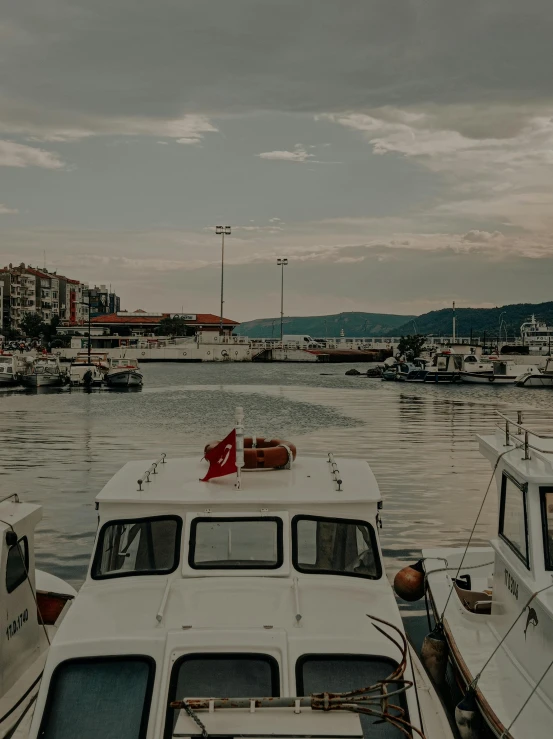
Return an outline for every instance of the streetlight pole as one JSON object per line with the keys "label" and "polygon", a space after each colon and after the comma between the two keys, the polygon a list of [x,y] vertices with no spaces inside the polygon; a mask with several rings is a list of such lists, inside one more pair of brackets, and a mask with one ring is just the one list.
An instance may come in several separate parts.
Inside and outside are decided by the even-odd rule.
{"label": "streetlight pole", "polygon": [[224,295],[224,239],[225,235],[231,235],[231,226],[216,226],[216,235],[222,235],[221,267],[221,286],[220,309],[220,334],[223,335],[223,317]]}
{"label": "streetlight pole", "polygon": [[90,298],[90,288],[87,291],[87,302],[84,304],[87,305],[88,315],[88,363],[90,366],[91,360],[91,321]]}
{"label": "streetlight pole", "polygon": [[283,342],[283,305],[284,283],[284,267],[288,265],[288,258],[277,258],[277,266],[281,266],[281,309],[280,328],[280,332],[281,346]]}

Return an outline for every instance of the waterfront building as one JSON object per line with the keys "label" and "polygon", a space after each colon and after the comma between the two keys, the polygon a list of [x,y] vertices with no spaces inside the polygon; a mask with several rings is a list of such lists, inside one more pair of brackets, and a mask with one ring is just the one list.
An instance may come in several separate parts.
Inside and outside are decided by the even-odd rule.
{"label": "waterfront building", "polygon": [[[163,319],[174,318],[180,319],[185,326],[185,336],[193,336],[200,332],[219,332],[221,321],[220,317],[213,314],[191,314],[160,312],[147,312],[140,309],[133,312],[120,311],[105,315],[99,315],[91,318],[91,326],[97,329],[102,328],[105,334],[125,336],[153,336],[159,328]],[[240,323],[223,317],[223,334],[229,336]]]}
{"label": "waterfront building", "polygon": [[121,311],[120,303],[120,299],[115,293],[111,291],[111,285],[109,288],[104,284],[99,286],[95,286],[89,289],[89,301],[91,316],[106,315],[116,314]]}

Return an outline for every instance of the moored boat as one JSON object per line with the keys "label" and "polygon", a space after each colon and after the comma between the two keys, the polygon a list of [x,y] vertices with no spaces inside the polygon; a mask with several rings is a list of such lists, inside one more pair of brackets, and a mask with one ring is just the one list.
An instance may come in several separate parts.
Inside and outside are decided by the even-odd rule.
{"label": "moored boat", "polygon": [[58,356],[43,354],[45,355],[39,355],[35,358],[27,357],[27,363],[25,369],[21,375],[21,383],[28,387],[58,387],[67,384],[68,380],[67,372],[61,366]]}
{"label": "moored boat", "polygon": [[[294,457],[294,445],[281,441],[243,440],[240,419],[236,431],[207,451],[210,470],[197,457],[126,463],[97,496],[99,527],[87,579],[62,624],[50,651],[29,737],[111,736],[128,739],[210,736],[343,737],[453,739],[449,723],[430,680],[407,643],[398,607],[385,574],[378,534],[381,498],[376,480],[366,462],[349,459]],[[246,460],[252,471],[243,470],[243,441],[248,445]]]}
{"label": "moored boat", "polygon": [[549,358],[546,362],[545,368],[540,370],[538,373],[532,371],[524,373],[518,377],[515,383],[517,387],[544,387],[553,388],[553,359]]}
{"label": "moored boat", "polygon": [[22,359],[21,357],[13,354],[6,354],[2,353],[0,356],[0,387],[10,385],[14,385],[19,384],[21,371]]}
{"label": "moored boat", "polygon": [[538,365],[521,365],[511,361],[497,359],[491,361],[492,367],[492,372],[478,373],[470,371],[465,371],[461,373],[462,382],[484,384],[513,385],[524,375],[539,375],[540,371]]}
{"label": "moored boat", "polygon": [[2,637],[0,644],[0,738],[11,736],[14,731],[23,729],[23,724],[29,725],[29,713],[36,699],[49,645],[76,592],[71,586],[58,578],[35,568],[34,531],[42,516],[41,506],[21,502],[15,494],[0,501],[0,580],[2,584],[0,598]]}
{"label": "moored boat", "polygon": [[140,370],[136,359],[116,358],[110,358],[109,368],[105,376],[107,384],[113,387],[137,387],[143,385],[143,376]]}
{"label": "moored boat", "polygon": [[[460,684],[469,694],[468,705],[474,698],[473,732],[467,735],[474,739],[490,735],[507,739],[539,739],[550,736],[553,722],[553,585],[551,575],[553,568],[553,437],[543,427],[543,413],[524,411],[515,416],[500,414],[504,425],[493,435],[479,436],[480,450],[492,466],[498,498],[497,537],[491,540],[490,547],[447,548],[423,550],[424,566],[434,614],[448,643],[450,657]],[[478,712],[485,720],[478,729]]]}

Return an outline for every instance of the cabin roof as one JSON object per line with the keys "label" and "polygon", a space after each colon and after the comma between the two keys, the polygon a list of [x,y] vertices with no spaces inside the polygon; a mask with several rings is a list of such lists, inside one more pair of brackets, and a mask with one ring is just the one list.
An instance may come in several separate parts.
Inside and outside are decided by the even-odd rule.
{"label": "cabin roof", "polygon": [[282,469],[243,470],[241,490],[235,488],[236,475],[231,475],[206,482],[201,482],[207,471],[207,463],[195,457],[169,459],[157,465],[156,474],[150,474],[150,483],[144,482],[140,491],[137,482],[151,466],[154,460],[130,461],[107,483],[97,497],[97,502],[156,504],[221,505],[267,504],[287,506],[305,503],[317,503],[343,505],[347,503],[375,503],[381,500],[378,484],[367,462],[353,459],[335,459],[342,482],[340,491],[331,472],[331,466],[326,458],[298,457],[290,470]]}

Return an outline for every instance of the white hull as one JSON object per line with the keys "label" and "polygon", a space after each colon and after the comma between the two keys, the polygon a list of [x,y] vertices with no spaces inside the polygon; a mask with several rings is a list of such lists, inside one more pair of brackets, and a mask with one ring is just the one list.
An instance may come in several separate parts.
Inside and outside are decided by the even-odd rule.
{"label": "white hull", "polygon": [[477,384],[499,384],[503,385],[514,384],[517,379],[517,375],[494,376],[493,374],[475,373],[466,373],[462,372],[461,375],[462,382]]}
{"label": "white hull", "polygon": [[522,387],[544,387],[553,388],[553,374],[543,375],[537,375],[533,374],[525,377],[520,378],[516,383],[517,386]]}
{"label": "white hull", "polygon": [[126,370],[124,371],[119,371],[107,374],[106,381],[110,386],[119,387],[135,387],[143,385],[143,376],[141,373],[134,370]]}
{"label": "white hull", "polygon": [[11,374],[0,374],[0,386],[13,385],[19,384],[19,381],[15,375]]}
{"label": "white hull", "polygon": [[32,374],[22,376],[21,380],[21,384],[28,387],[59,387],[64,385],[64,379],[61,375],[55,376],[49,376]]}

